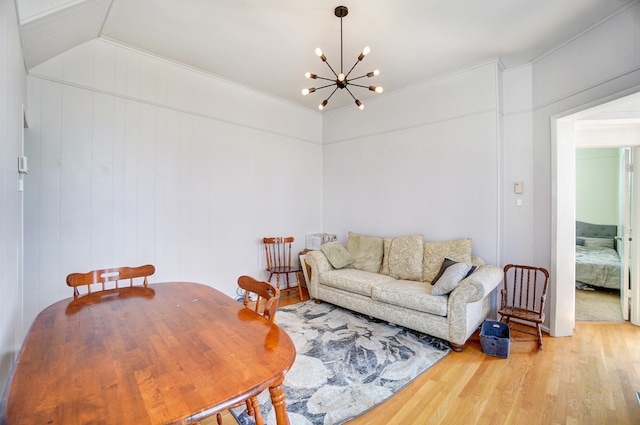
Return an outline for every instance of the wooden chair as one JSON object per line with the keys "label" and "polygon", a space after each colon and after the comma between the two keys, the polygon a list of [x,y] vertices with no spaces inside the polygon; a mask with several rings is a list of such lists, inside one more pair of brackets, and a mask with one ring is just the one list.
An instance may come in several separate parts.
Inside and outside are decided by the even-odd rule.
{"label": "wooden chair", "polygon": [[[302,292],[300,273],[302,272],[301,266],[292,265],[291,258],[292,244],[294,241],[294,237],[269,237],[263,239],[265,251],[267,270],[270,273],[267,281],[271,282],[274,275],[276,276],[276,286],[280,289],[280,276],[284,275],[286,287],[281,289],[282,292],[288,292],[297,289],[301,301],[303,297]],[[291,286],[289,276],[294,273],[296,280],[296,286]]]}
{"label": "wooden chair", "polygon": [[[252,310],[261,315],[271,322],[274,322],[276,311],[278,307],[280,298],[280,289],[270,284],[269,282],[259,281],[249,276],[242,276],[238,278],[238,286],[245,291],[243,299],[244,307]],[[243,404],[246,404],[248,414],[255,417],[256,425],[263,425],[264,421],[258,403],[257,396],[253,396],[245,401],[235,405],[232,407],[237,407]],[[218,425],[222,425],[222,418],[219,412],[216,417]],[[257,297],[254,307],[251,294],[255,294]]]}
{"label": "wooden chair", "polygon": [[545,319],[544,307],[549,279],[549,273],[545,268],[511,264],[504,266],[504,286],[501,292],[501,305],[498,312],[501,316],[501,321],[508,324],[512,318],[520,324],[535,328],[535,332],[522,329],[518,327],[509,328],[513,331],[525,333],[537,336],[539,349],[543,348],[541,325]]}
{"label": "wooden chair", "polygon": [[[238,280],[238,286],[245,291],[243,299],[243,303],[246,308],[250,308],[270,321],[274,322],[275,315],[277,310],[280,298],[280,289],[267,282],[257,280],[249,276],[241,276]],[[255,294],[257,298],[254,306],[254,300],[251,300],[251,294]]]}
{"label": "wooden chair", "polygon": [[[125,267],[96,270],[85,273],[73,273],[68,275],[66,279],[67,285],[73,288],[74,300],[80,297],[89,295],[96,292],[121,288],[120,281],[124,281],[128,280],[128,284],[124,284],[129,287],[134,287],[134,279],[142,278],[142,287],[147,288],[148,282],[147,278],[155,273],[155,267],[152,265],[145,265],[137,267]],[[79,287],[86,287],[82,294]]]}

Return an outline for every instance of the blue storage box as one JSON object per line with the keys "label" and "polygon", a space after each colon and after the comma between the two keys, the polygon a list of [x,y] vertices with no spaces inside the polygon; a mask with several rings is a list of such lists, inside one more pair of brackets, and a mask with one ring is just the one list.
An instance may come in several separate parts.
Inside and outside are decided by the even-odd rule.
{"label": "blue storage box", "polygon": [[506,358],[509,356],[510,344],[510,331],[509,326],[505,323],[487,320],[482,323],[480,335],[480,340],[483,352],[488,355],[502,358]]}

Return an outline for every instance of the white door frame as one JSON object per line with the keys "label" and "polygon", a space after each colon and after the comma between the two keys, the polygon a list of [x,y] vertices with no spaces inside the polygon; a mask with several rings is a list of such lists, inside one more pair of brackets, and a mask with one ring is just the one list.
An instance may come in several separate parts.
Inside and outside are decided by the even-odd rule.
{"label": "white door frame", "polygon": [[623,320],[629,320],[629,301],[630,297],[629,284],[629,274],[630,260],[629,262],[631,243],[631,214],[632,184],[630,172],[630,167],[632,167],[631,156],[631,149],[627,147],[621,151],[621,167],[620,172],[622,183],[620,189],[622,189],[622,202],[620,203],[622,211],[619,211],[620,218],[619,220],[622,224],[622,229],[618,229],[618,245],[621,256],[622,267],[620,297],[621,309]]}
{"label": "white door frame", "polygon": [[[550,301],[550,332],[552,336],[571,336],[575,327],[575,199],[575,157],[576,139],[575,122],[607,112],[618,103],[625,102],[629,97],[640,98],[637,89],[623,92],[551,117],[551,136],[552,146],[551,153],[552,177],[551,270]],[[636,138],[634,144],[630,141],[620,142],[616,146],[632,146],[640,143],[640,138]],[[640,188],[635,187],[636,194]],[[636,118],[640,121],[640,114]]]}
{"label": "white door frame", "polygon": [[630,322],[635,325],[640,326],[640,241],[638,240],[640,233],[640,207],[637,205],[640,198],[640,167],[638,163],[640,160],[640,147],[637,146],[633,148],[633,170],[632,174],[633,182],[632,186],[635,188],[631,196],[631,220],[632,230],[629,235],[636,241],[632,246],[631,259],[631,279],[630,284],[632,301],[630,308]]}

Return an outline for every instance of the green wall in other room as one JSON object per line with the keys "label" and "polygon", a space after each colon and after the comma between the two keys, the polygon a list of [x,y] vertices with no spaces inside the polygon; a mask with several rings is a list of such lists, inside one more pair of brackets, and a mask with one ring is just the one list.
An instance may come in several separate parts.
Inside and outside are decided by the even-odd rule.
{"label": "green wall in other room", "polygon": [[576,220],[598,224],[617,224],[618,220],[619,188],[619,148],[604,148],[600,149],[576,149]]}

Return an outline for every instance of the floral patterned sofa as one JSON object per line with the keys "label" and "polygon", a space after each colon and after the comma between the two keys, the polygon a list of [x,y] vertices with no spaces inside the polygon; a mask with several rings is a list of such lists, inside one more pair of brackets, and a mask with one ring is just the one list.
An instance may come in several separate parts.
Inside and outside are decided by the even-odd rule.
{"label": "floral patterned sofa", "polygon": [[308,252],[305,259],[310,268],[310,278],[307,284],[311,298],[324,301],[446,340],[454,351],[461,351],[466,342],[491,312],[491,293],[502,282],[503,273],[499,267],[487,264],[479,258],[471,255],[472,243],[471,238],[441,242],[424,242],[422,235],[385,238],[358,234],[350,232],[346,247],[336,241],[322,245],[320,250]]}

